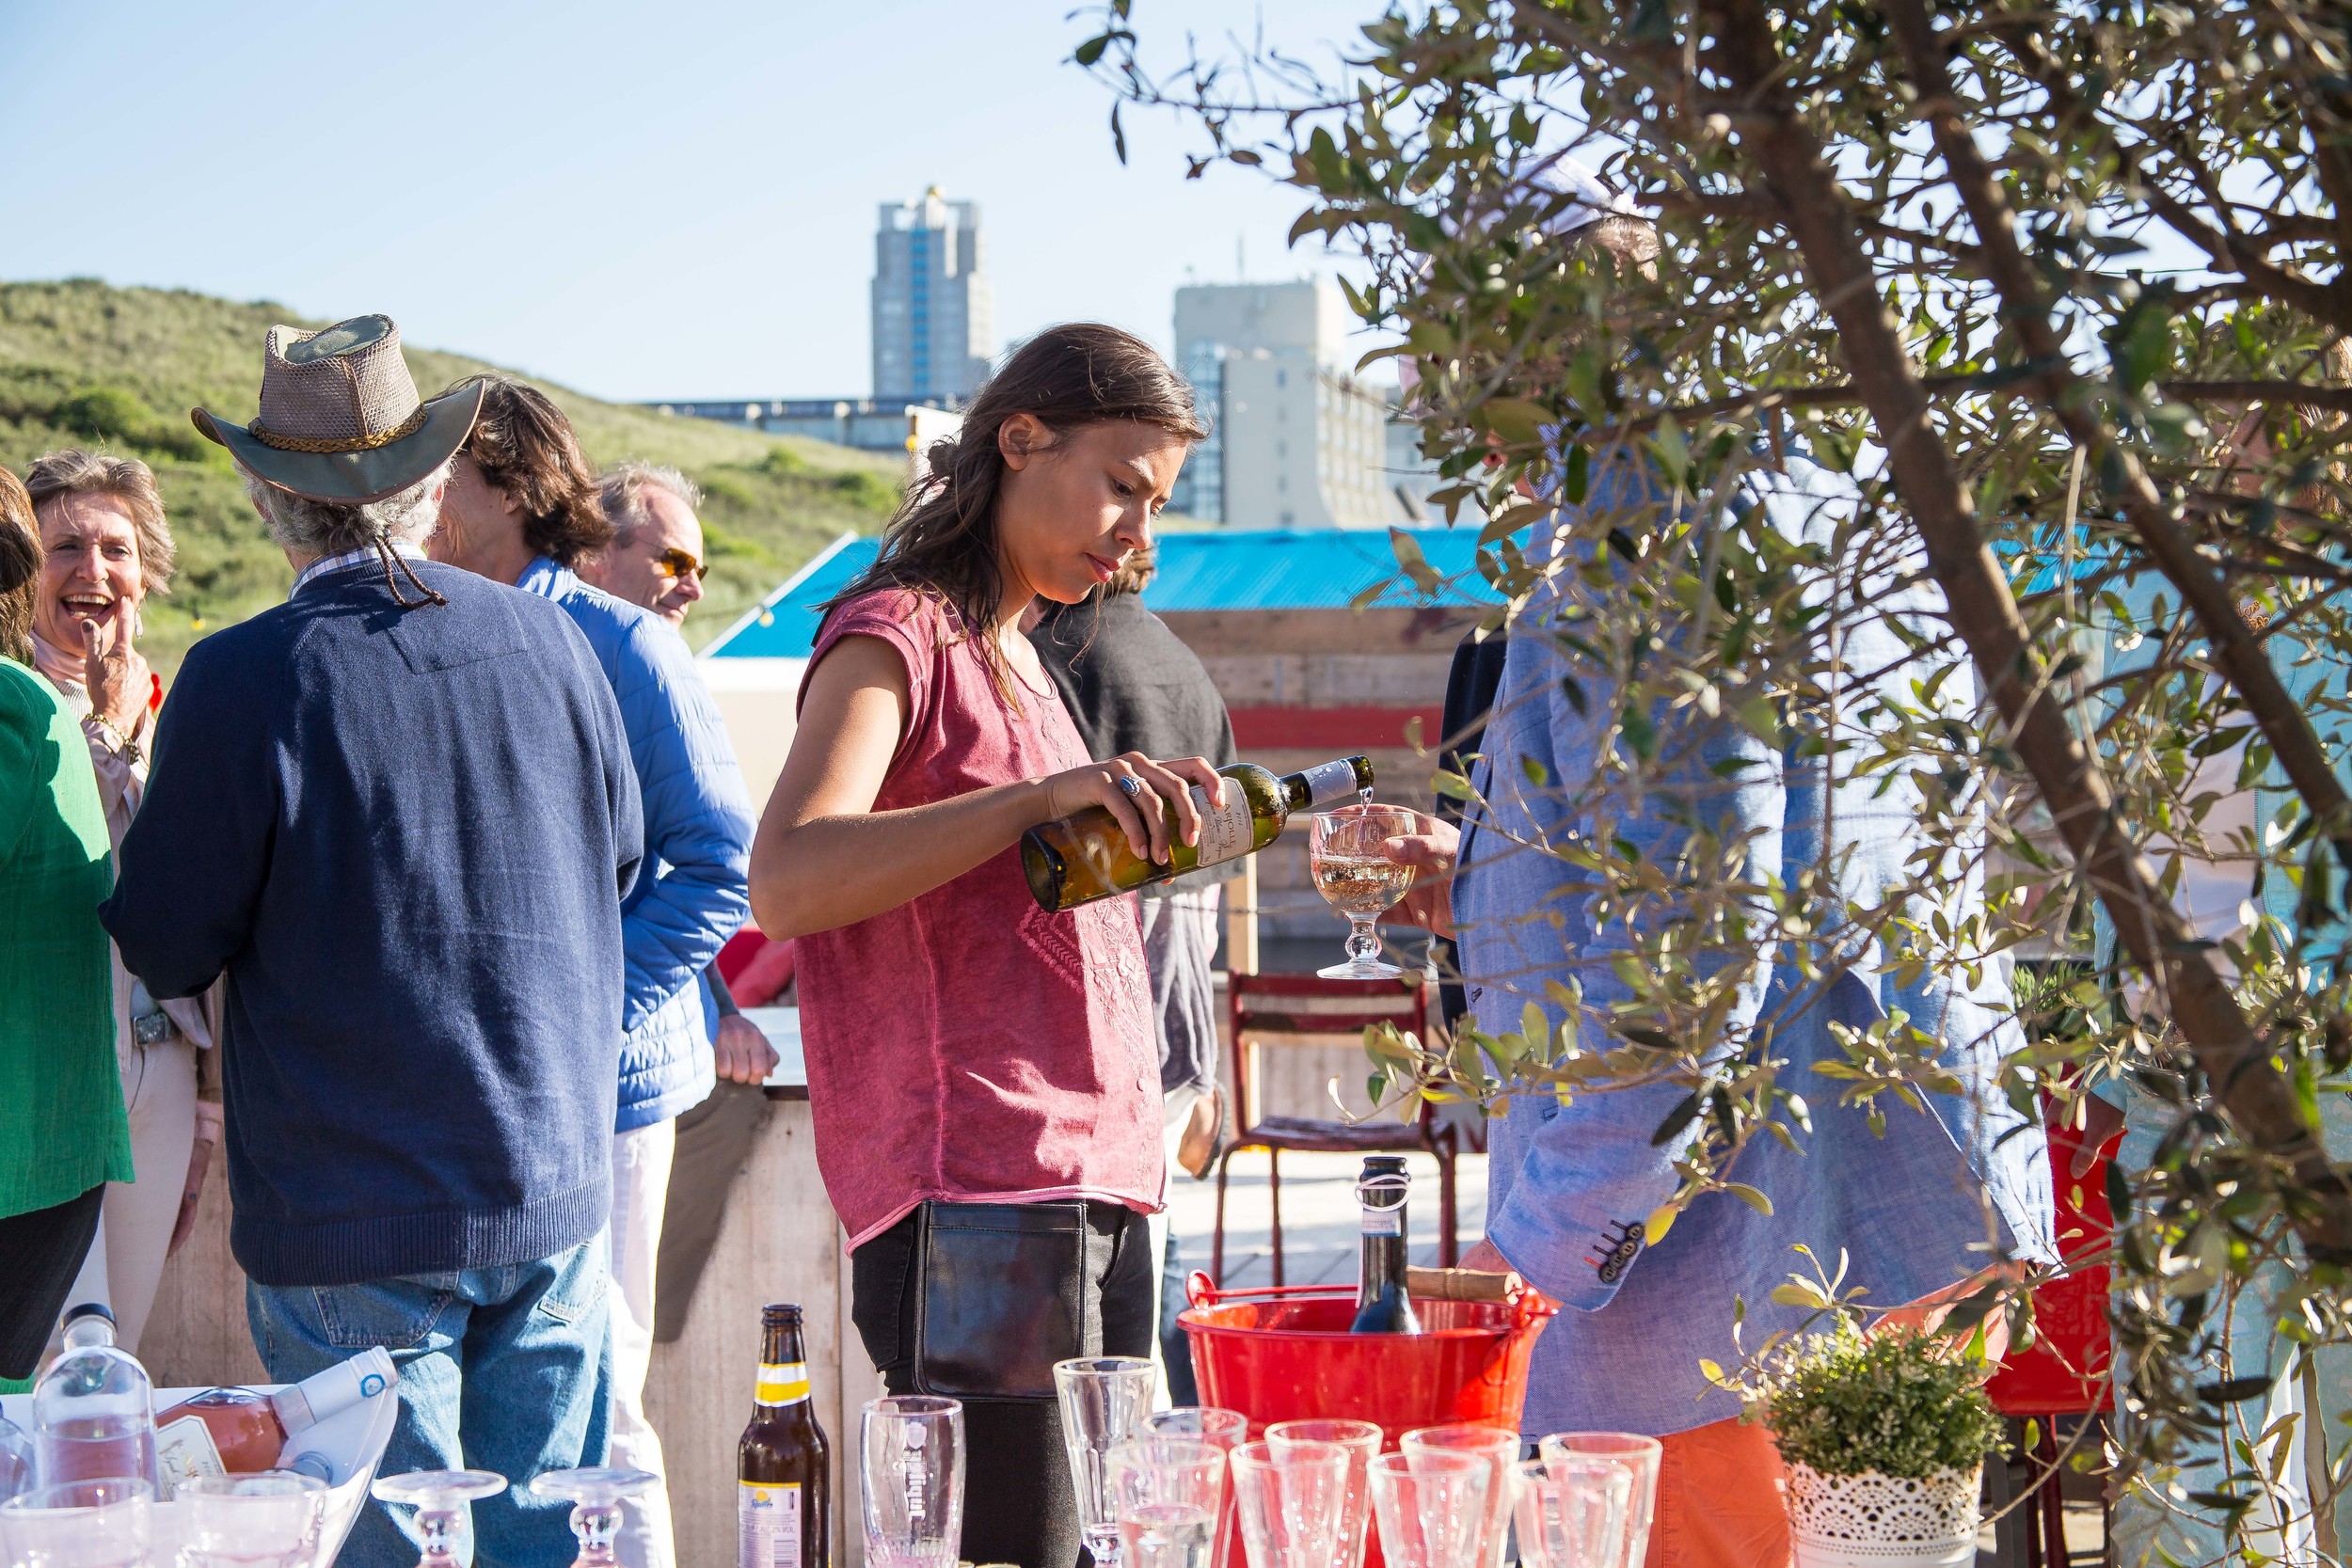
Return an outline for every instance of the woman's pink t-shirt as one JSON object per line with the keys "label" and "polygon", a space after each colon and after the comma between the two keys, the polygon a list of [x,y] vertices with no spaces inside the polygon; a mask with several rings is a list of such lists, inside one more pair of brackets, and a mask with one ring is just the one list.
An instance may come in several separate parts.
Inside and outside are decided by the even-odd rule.
{"label": "woman's pink t-shirt", "polygon": [[[1028,890],[1015,845],[945,884],[874,917],[796,940],[800,1006],[817,1153],[829,1196],[855,1248],[927,1199],[1016,1202],[1090,1197],[1155,1212],[1164,1187],[1158,1064],[1137,911],[1130,896],[1052,914],[1040,909]],[[909,808],[1085,765],[1089,755],[1057,693],[1023,689],[1017,712],[998,690],[977,644],[956,632],[952,612],[931,595],[887,589],[858,596],[830,613],[813,648],[811,672],[839,639],[858,634],[886,641],[905,661],[911,698],[905,732],[873,806],[877,812]]]}

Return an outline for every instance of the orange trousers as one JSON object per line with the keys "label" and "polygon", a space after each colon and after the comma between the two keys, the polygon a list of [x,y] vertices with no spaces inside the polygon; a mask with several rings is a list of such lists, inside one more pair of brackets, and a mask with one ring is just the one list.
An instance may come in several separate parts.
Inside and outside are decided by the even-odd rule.
{"label": "orange trousers", "polygon": [[1784,1501],[1784,1468],[1767,1429],[1732,1418],[1664,1437],[1657,1500],[1645,1568],[1788,1568],[1792,1559],[1791,1536]]}

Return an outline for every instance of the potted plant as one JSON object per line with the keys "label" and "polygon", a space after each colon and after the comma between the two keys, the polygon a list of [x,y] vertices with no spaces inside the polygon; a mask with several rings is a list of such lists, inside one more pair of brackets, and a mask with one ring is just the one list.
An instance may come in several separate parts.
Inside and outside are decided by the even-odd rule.
{"label": "potted plant", "polygon": [[1867,1335],[1846,1320],[1837,1330],[1793,1341],[1759,1382],[1751,1414],[1769,1424],[1788,1470],[1788,1500],[1798,1568],[1969,1568],[1975,1559],[1983,1459],[2002,1444],[2004,1427],[1983,1388],[1985,1369],[1979,1358],[1956,1353],[1951,1341],[1905,1328]]}

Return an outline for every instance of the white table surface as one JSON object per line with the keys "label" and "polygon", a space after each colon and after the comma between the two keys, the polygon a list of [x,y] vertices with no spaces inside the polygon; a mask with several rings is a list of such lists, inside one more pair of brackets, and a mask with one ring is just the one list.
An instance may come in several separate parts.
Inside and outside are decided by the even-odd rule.
{"label": "white table surface", "polygon": [[806,1075],[799,1012],[796,1006],[769,1006],[743,1009],[743,1015],[762,1030],[778,1054],[779,1062],[762,1085],[772,1094],[782,1093],[796,1098],[805,1094]]}

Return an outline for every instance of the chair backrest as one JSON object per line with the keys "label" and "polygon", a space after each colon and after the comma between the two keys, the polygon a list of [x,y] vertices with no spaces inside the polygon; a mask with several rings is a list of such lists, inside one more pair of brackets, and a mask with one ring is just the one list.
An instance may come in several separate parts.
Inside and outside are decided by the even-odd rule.
{"label": "chair backrest", "polygon": [[1391,980],[1327,979],[1311,975],[1232,974],[1229,977],[1229,1016],[1235,1070],[1235,1108],[1239,1131],[1245,1132],[1260,1121],[1253,1054],[1260,1044],[1304,1044],[1313,1037],[1358,1036],[1366,1027],[1389,1022],[1401,1030],[1426,1033],[1429,987],[1418,974]]}

